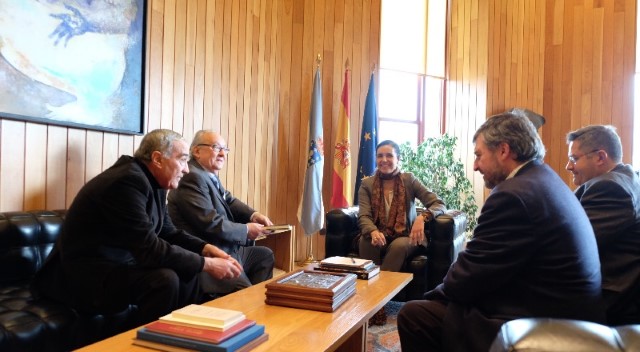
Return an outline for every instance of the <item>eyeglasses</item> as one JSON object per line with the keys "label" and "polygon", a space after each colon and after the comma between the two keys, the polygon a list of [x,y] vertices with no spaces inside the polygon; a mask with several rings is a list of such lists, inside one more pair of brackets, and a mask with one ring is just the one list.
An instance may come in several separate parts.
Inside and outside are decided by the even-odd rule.
{"label": "eyeglasses", "polygon": [[569,162],[573,164],[576,164],[579,159],[592,153],[600,151],[600,149],[596,149],[579,156],[573,155],[568,157]]}
{"label": "eyeglasses", "polygon": [[230,152],[230,148],[226,147],[223,147],[216,144],[208,145],[210,144],[199,144],[196,146],[203,146],[208,147],[212,149],[214,153],[219,153],[222,149],[225,153],[229,153]]}

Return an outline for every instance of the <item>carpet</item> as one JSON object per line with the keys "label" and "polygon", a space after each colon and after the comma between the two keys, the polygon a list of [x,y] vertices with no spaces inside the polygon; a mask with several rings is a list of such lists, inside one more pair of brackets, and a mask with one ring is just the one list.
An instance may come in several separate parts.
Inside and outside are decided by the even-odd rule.
{"label": "carpet", "polygon": [[367,340],[367,352],[394,352],[401,351],[399,337],[397,330],[397,316],[398,312],[402,306],[403,302],[390,301],[384,306],[387,313],[387,321],[385,325],[379,326],[374,325],[368,327]]}

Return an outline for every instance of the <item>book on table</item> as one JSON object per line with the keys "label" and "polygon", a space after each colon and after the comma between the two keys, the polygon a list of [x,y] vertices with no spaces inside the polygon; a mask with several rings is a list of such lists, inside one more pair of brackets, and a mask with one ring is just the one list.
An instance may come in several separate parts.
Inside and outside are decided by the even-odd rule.
{"label": "book on table", "polygon": [[320,261],[320,267],[332,267],[339,268],[352,269],[365,270],[375,266],[374,262],[372,260],[352,257],[337,256],[333,256],[324,259]]}
{"label": "book on table", "polygon": [[[178,347],[155,342],[133,338],[133,344],[136,345],[149,348],[160,351],[171,352],[199,352],[198,350]],[[266,332],[265,333],[241,347],[234,351],[237,352],[247,352],[252,350],[262,343],[268,340],[269,336]]]}
{"label": "book on table", "polygon": [[367,269],[358,269],[344,268],[334,267],[328,266],[330,267],[320,265],[313,267],[313,270],[321,271],[336,272],[341,272],[352,273],[356,275],[358,279],[368,280],[374,277],[380,273],[380,266],[376,265]]}
{"label": "book on table", "polygon": [[149,330],[145,327],[138,329],[136,333],[136,339],[134,343],[138,340],[147,341],[170,346],[208,352],[232,352],[237,351],[254,340],[259,338],[265,334],[265,325],[255,324],[225,340],[220,343],[216,343],[206,342],[189,338],[182,337],[160,333]]}
{"label": "book on table", "polygon": [[180,325],[202,327],[224,331],[247,318],[243,313],[239,311],[219,308],[201,305],[192,304],[176,310],[169,314],[159,318],[160,321]]}
{"label": "book on table", "polygon": [[160,321],[156,321],[146,325],[145,328],[150,331],[175,336],[189,338],[196,340],[218,344],[224,341],[242,331],[256,324],[255,320],[245,319],[224,331],[215,330],[205,327],[179,325]]}

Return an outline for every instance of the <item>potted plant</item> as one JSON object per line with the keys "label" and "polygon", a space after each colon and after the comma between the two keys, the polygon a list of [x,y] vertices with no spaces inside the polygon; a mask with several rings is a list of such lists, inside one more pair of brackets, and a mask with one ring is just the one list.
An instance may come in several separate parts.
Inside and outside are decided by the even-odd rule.
{"label": "potted plant", "polygon": [[465,173],[463,163],[453,155],[457,141],[456,137],[445,134],[438,137],[428,138],[414,150],[407,142],[400,146],[400,160],[402,171],[411,172],[428,188],[441,198],[449,209],[456,209],[465,213],[468,217],[467,232],[471,233],[476,224],[476,215],[477,207],[474,196],[473,187]]}

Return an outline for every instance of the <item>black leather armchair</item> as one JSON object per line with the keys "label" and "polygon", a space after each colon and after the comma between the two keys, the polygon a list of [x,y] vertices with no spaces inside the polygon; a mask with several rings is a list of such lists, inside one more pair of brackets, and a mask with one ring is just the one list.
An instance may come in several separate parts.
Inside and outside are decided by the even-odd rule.
{"label": "black leather armchair", "polygon": [[[465,242],[465,237],[464,233],[467,222],[466,214],[456,210],[449,210],[429,223],[427,236],[429,240],[428,248],[419,250],[416,254],[407,260],[405,267],[402,271],[412,273],[414,277],[410,284],[393,299],[403,301],[422,298],[423,293],[437,286],[442,281],[450,266],[456,259]],[[354,240],[359,232],[357,220],[358,214],[358,206],[353,207],[334,209],[326,213],[326,228],[325,247],[326,257],[335,256],[358,256],[358,247]]]}
{"label": "black leather armchair", "polygon": [[595,351],[601,352],[618,351],[640,351],[640,325],[631,325],[612,327],[591,322],[577,320],[542,318],[523,318],[510,321],[503,324],[490,349],[491,352],[515,352],[519,351],[538,352]]}
{"label": "black leather armchair", "polygon": [[134,327],[132,316],[136,308],[132,306],[119,313],[111,315],[89,315],[81,314],[59,303],[33,295],[29,288],[34,276],[50,253],[60,233],[65,211],[32,211],[30,212],[12,212],[0,213],[0,351],[6,352],[21,351],[68,351],[97,341]]}

